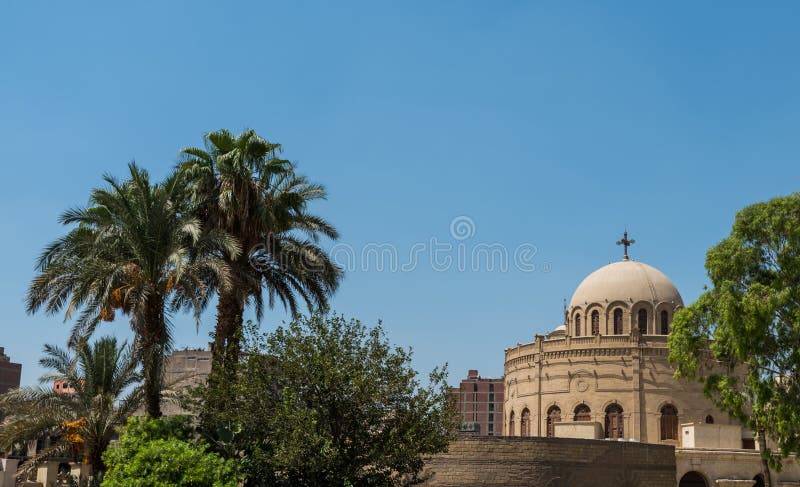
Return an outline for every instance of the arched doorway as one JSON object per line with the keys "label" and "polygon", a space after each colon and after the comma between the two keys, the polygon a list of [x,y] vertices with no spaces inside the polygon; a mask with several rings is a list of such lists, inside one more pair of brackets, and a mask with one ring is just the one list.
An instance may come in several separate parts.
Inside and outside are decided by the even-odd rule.
{"label": "arched doorway", "polygon": [[624,437],[623,416],[623,408],[617,404],[612,404],[606,408],[605,427],[605,437],[612,439],[620,439]]}
{"label": "arched doorway", "polygon": [[764,478],[762,474],[757,474],[753,479],[756,483],[752,486],[755,487],[765,487],[765,483]]}
{"label": "arched doorway", "polygon": [[557,406],[553,406],[549,408],[547,415],[547,437],[555,437],[555,423],[560,422],[561,420],[561,409]]}
{"label": "arched doorway", "polygon": [[684,475],[681,479],[679,483],[679,487],[709,487],[703,475],[695,471],[690,471]]}

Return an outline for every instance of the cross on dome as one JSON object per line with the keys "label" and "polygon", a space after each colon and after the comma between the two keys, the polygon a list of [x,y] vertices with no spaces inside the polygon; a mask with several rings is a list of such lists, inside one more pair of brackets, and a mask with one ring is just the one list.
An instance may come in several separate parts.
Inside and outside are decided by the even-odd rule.
{"label": "cross on dome", "polygon": [[624,238],[616,242],[617,245],[621,245],[624,247],[624,251],[623,260],[625,261],[629,260],[628,253],[628,247],[635,243],[635,239],[628,239],[627,231],[625,229],[623,237]]}

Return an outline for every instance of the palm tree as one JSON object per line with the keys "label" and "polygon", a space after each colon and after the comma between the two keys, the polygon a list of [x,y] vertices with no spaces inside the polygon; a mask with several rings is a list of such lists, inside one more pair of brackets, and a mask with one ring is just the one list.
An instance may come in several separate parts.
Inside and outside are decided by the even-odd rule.
{"label": "palm tree", "polygon": [[291,163],[278,157],[281,147],[248,130],[236,136],[225,129],[205,135],[205,149],[192,147],[183,150],[179,171],[187,180],[196,216],[203,221],[209,231],[214,230],[230,234],[238,240],[243,252],[237,255],[222,255],[230,269],[233,285],[218,292],[217,319],[214,335],[213,369],[212,380],[221,370],[229,371],[238,361],[244,308],[253,304],[258,321],[263,316],[265,290],[269,308],[274,306],[276,299],[293,314],[298,314],[298,297],[311,309],[326,308],[342,277],[342,272],[319,245],[320,237],[338,238],[338,231],[325,220],[307,211],[308,202],[327,197],[324,187],[296,174]]}
{"label": "palm tree", "polygon": [[[141,405],[142,389],[137,384],[141,379],[136,358],[125,341],[120,346],[114,337],[104,337],[91,344],[83,341],[66,350],[52,345],[45,345],[44,356],[38,363],[51,371],[40,379],[41,386],[14,389],[0,396],[0,408],[7,413],[0,429],[0,448],[7,452],[16,445],[48,436],[56,440],[19,467],[21,471],[31,470],[43,459],[54,456],[82,456],[95,472],[104,470],[102,456],[119,426]],[[61,392],[53,389],[54,380],[69,385],[74,392]]]}
{"label": "palm tree", "polygon": [[122,183],[109,176],[103,178],[110,188],[93,190],[89,207],[67,210],[60,219],[64,225],[78,225],[45,249],[38,262],[39,271],[28,290],[27,309],[30,314],[42,308],[50,314],[66,309],[65,319],[76,318],[70,341],[74,345],[93,332],[100,321],[113,321],[118,310],[127,315],[135,335],[134,348],[143,365],[146,412],[153,417],[161,416],[160,408],[164,358],[171,348],[171,314],[182,309],[191,309],[197,325],[212,288],[229,289],[230,281],[226,265],[216,254],[238,256],[239,248],[235,240],[218,231],[204,232],[201,222],[185,210],[184,182],[175,174],[160,184],[151,184],[148,173],[131,162],[129,166],[130,178]]}

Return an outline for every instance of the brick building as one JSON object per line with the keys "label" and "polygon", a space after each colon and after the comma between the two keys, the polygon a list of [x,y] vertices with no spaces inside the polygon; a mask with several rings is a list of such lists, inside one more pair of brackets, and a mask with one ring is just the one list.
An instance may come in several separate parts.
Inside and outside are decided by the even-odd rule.
{"label": "brick building", "polygon": [[0,347],[0,393],[4,393],[10,389],[19,387],[21,376],[21,364],[11,362],[9,357],[4,352],[4,347]]}
{"label": "brick building", "polygon": [[461,421],[460,431],[476,435],[491,436],[498,436],[502,435],[503,420],[504,382],[503,378],[484,378],[480,377],[477,370],[469,370],[467,378],[462,380],[458,388],[451,388],[450,392],[456,401],[457,408]]}

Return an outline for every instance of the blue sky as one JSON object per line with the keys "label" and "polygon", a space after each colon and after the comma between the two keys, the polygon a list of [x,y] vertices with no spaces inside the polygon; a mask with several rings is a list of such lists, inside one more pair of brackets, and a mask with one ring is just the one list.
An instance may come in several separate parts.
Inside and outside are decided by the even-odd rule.
{"label": "blue sky", "polygon": [[[417,244],[450,243],[454,260],[483,244],[496,244],[508,250],[535,247],[534,269],[439,268],[423,257],[413,270],[396,271],[358,262],[333,300],[334,310],[373,323],[381,318],[392,342],[415,349],[414,365],[423,372],[448,361],[453,383],[475,367],[485,376],[502,375],[503,349],[559,325],[563,304],[586,273],[621,257],[615,242],[626,225],[636,242],[630,256],[660,268],[676,283],[687,303],[696,299],[706,281],[703,265],[706,250],[727,234],[736,211],[745,205],[798,190],[800,87],[798,8],[797,3],[693,2],[237,2],[131,2],[126,3],[12,2],[0,7],[0,137],[3,177],[0,205],[3,212],[0,344],[23,368],[23,383],[33,383],[41,372],[36,363],[44,343],[64,343],[69,327],[60,316],[26,315],[22,303],[36,256],[45,244],[64,232],[56,218],[67,207],[82,204],[105,172],[121,176],[132,159],[160,177],[172,168],[181,147],[200,144],[203,133],[223,127],[236,131],[249,127],[280,144],[305,175],[326,185],[331,197],[313,208],[339,226],[342,244],[360,254],[367,244],[392,245],[403,264]],[[215,316],[209,312],[197,332],[189,317],[176,317],[176,347],[205,344]],[[459,216],[471,226],[464,241],[451,236],[451,221]],[[276,308],[262,324],[271,330],[287,317]],[[101,332],[128,336],[124,321],[102,327]]]}

